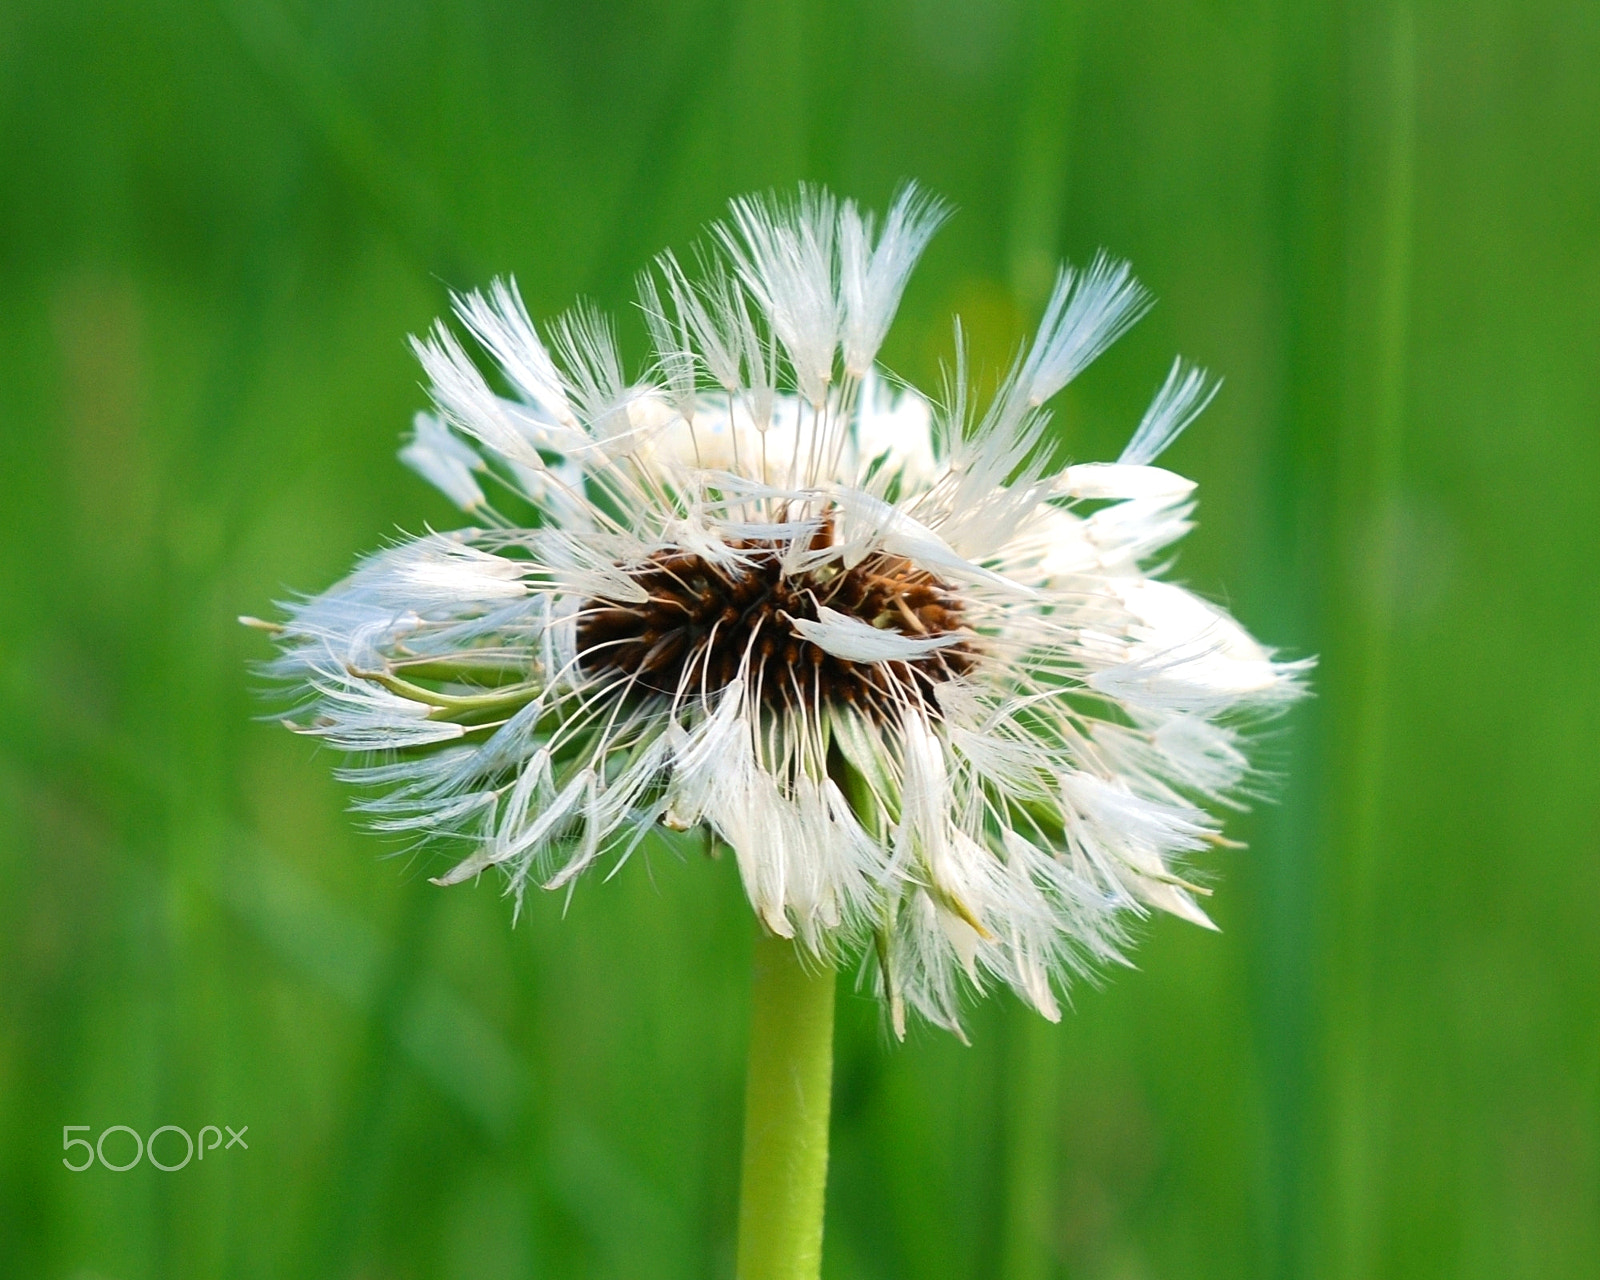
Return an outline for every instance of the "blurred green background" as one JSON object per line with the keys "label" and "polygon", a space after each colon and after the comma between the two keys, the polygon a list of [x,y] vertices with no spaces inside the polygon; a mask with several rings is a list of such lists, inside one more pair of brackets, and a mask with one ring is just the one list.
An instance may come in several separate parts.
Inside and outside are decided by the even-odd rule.
{"label": "blurred green background", "polygon": [[[494,883],[436,891],[421,860],[355,830],[326,754],[266,723],[249,666],[268,646],[232,621],[298,589],[321,590],[388,535],[457,518],[392,456],[423,390],[405,344],[462,288],[514,271],[537,317],[584,295],[626,313],[633,274],[661,246],[685,247],[731,194],[809,178],[878,205],[912,176],[959,206],[912,285],[886,361],[917,381],[933,377],[959,310],[982,361],[1000,363],[1032,322],[1056,257],[1129,256],[1162,305],[1064,397],[1063,448],[1077,459],[1113,457],[1177,349],[1227,376],[1222,396],[1169,460],[1201,481],[1201,522],[1177,570],[1291,655],[1321,654],[1316,697],[1267,735],[1282,800],[1235,825],[1251,848],[1217,856],[1219,935],[1154,920],[1135,958],[1052,1028],[1001,997],[973,1009],[970,1048],[928,1029],[889,1044],[872,1000],[843,987],[826,1273],[829,1278],[1594,1277],[1600,1262],[1600,7],[1590,1],[1395,3],[673,0],[613,5],[275,0],[7,1],[0,11],[0,1273],[8,1277],[730,1277],[750,922],[730,865],[655,854],[512,922]],[[248,1126],[247,1143],[174,1173],[63,1169],[63,1125]]]}

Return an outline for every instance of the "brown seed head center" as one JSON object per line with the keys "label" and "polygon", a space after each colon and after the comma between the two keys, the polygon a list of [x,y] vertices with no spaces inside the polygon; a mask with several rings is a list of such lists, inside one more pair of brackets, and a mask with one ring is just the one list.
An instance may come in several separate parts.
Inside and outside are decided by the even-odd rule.
{"label": "brown seed head center", "polygon": [[840,558],[795,575],[783,572],[784,545],[749,540],[733,544],[742,557],[735,565],[715,565],[699,555],[671,550],[655,552],[628,572],[650,598],[638,604],[595,597],[585,602],[577,623],[578,660],[586,673],[627,676],[641,692],[712,692],[729,684],[744,666],[748,688],[773,708],[844,702],[885,717],[909,700],[934,711],[933,686],[970,670],[976,655],[970,641],[963,640],[914,659],[867,663],[842,659],[795,634],[791,619],[816,620],[822,605],[881,629],[915,637],[943,636],[962,629],[962,602],[947,583],[903,558],[877,553],[848,568]]}

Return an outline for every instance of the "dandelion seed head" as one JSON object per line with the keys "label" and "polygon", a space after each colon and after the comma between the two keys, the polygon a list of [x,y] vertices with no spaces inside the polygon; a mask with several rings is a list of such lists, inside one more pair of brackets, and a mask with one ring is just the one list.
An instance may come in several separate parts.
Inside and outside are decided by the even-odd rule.
{"label": "dandelion seed head", "polygon": [[509,280],[455,300],[458,321],[498,371],[492,381],[447,324],[417,343],[437,411],[419,413],[401,458],[471,516],[473,528],[410,539],[370,557],[327,593],[287,605],[270,671],[293,691],[292,727],[363,756],[340,772],[365,788],[359,806],[378,830],[465,840],[469,851],[437,884],[498,872],[518,904],[529,887],[565,890],[596,863],[617,870],[651,831],[705,828],[731,852],[753,909],[766,928],[832,963],[859,958],[900,1034],[909,1010],[958,1033],[962,1000],[998,984],[1054,1020],[1071,978],[1125,956],[1130,922],[1156,909],[1209,925],[1187,863],[1221,841],[1219,816],[1261,792],[1247,755],[1249,729],[1299,696],[1309,663],[1282,661],[1219,607],[1159,576],[1194,517],[1194,483],[1153,463],[1216,393],[1205,373],[1176,362],[1117,462],[1047,467],[1048,401],[1143,313],[1149,298],[1126,265],[1100,256],[1082,271],[1063,267],[1035,339],[977,414],[961,350],[942,404],[899,382],[875,361],[910,273],[946,210],[909,186],[882,218],[818,189],[739,200],[688,262],[664,253],[639,288],[653,356],[640,378],[629,378],[608,318],[587,303],[537,326]]}

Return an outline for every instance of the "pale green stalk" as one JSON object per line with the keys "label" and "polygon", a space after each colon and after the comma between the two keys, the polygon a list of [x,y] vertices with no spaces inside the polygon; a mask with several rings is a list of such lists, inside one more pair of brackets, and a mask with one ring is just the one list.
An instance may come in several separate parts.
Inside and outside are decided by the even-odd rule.
{"label": "pale green stalk", "polygon": [[1014,1009],[1005,1031],[1006,1081],[1004,1096],[1004,1201],[1001,1223],[999,1274],[1002,1280],[1045,1280],[1057,1270],[1054,1245],[1059,1174],[1060,1131],[1057,1102],[1060,1086],[1060,1027],[1036,1015],[1031,1009]]}
{"label": "pale green stalk", "polygon": [[831,1095],[835,973],[831,967],[803,962],[793,942],[762,931],[755,940],[737,1264],[737,1280],[817,1280],[820,1274]]}

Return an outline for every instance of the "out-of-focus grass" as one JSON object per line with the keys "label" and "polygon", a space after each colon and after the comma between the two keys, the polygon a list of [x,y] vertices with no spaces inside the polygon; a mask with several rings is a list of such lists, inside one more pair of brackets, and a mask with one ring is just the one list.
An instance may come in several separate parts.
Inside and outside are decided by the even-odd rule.
{"label": "out-of-focus grass", "polygon": [[[1130,257],[1164,303],[1065,398],[1062,441],[1076,458],[1114,455],[1176,347],[1228,376],[1222,398],[1171,459],[1202,482],[1202,522],[1177,571],[1292,653],[1321,653],[1317,700],[1270,734],[1285,802],[1241,821],[1251,851],[1216,856],[1218,936],[1156,920],[1136,960],[1049,1029],[1001,999],[973,1009],[971,1049],[927,1030],[889,1046],[867,997],[844,996],[826,1272],[845,1277],[1584,1277],[1600,1254],[1600,796],[1592,742],[1600,713],[1600,360],[1600,10],[1586,4],[955,4],[309,5],[270,0],[61,5],[18,0],[0,13],[0,813],[0,1272],[20,1276],[729,1276],[749,917],[729,865],[656,851],[572,902],[535,901],[516,930],[490,883],[443,893],[350,824],[324,759],[256,716],[248,665],[264,648],[231,617],[330,582],[391,532],[454,518],[391,455],[422,392],[402,339],[445,307],[445,290],[515,271],[537,315],[584,293],[625,312],[632,273],[660,246],[685,244],[731,193],[811,177],[873,202],[912,175],[960,206],[913,286],[886,358],[915,379],[932,377],[959,308],[981,358],[1001,363],[1030,322],[1053,259],[1105,247]],[[63,1170],[61,1126],[248,1124],[250,1144],[174,1174]]]}

